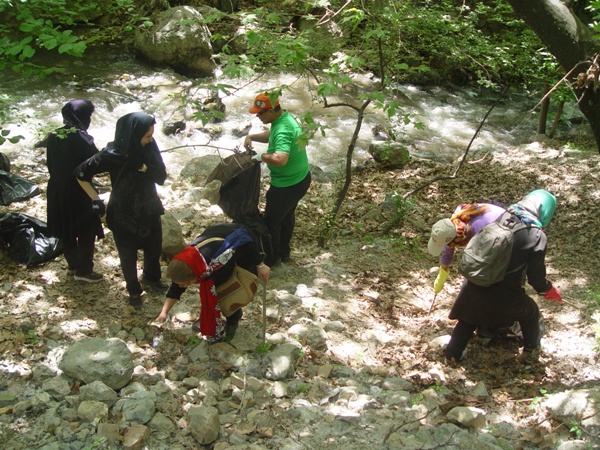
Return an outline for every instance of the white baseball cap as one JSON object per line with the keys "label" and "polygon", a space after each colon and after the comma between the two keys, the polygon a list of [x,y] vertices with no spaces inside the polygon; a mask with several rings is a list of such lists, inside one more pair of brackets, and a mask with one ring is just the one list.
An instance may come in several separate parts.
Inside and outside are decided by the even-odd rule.
{"label": "white baseball cap", "polygon": [[457,234],[456,229],[453,223],[450,219],[442,219],[434,224],[431,231],[431,236],[428,243],[428,249],[431,254],[435,256],[439,256],[445,246],[455,238]]}

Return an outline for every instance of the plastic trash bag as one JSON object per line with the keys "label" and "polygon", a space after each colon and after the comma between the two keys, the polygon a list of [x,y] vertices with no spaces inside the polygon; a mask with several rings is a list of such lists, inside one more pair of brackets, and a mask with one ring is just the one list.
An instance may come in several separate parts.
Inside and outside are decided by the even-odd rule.
{"label": "plastic trash bag", "polygon": [[264,251],[269,255],[270,245],[270,235],[258,207],[260,198],[261,178],[261,165],[251,160],[253,155],[249,153],[235,153],[222,160],[206,179],[205,186],[215,180],[221,181],[218,204],[226,215],[235,222],[246,226],[260,237]]}
{"label": "plastic trash bag", "polygon": [[0,152],[0,170],[7,172],[10,172],[11,166],[10,159],[5,154]]}
{"label": "plastic trash bag", "polygon": [[40,194],[38,186],[34,183],[14,174],[0,170],[0,204],[6,206],[14,202],[24,201],[25,200]]}
{"label": "plastic trash bag", "polygon": [[21,213],[11,212],[12,213],[0,214],[0,239],[8,248],[11,258],[18,264],[30,265],[45,262],[53,259],[57,256],[62,253],[62,246],[58,238],[50,236],[47,232],[47,227],[46,223],[33,217]]}

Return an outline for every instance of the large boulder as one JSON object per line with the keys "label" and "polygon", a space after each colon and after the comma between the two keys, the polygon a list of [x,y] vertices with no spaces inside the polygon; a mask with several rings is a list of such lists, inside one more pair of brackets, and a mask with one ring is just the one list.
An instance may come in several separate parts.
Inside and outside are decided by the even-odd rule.
{"label": "large boulder", "polygon": [[180,178],[186,179],[195,184],[203,184],[211,173],[220,163],[222,159],[217,155],[206,155],[198,157],[192,158],[183,168],[180,173]]}
{"label": "large boulder", "polygon": [[373,141],[369,147],[369,152],[376,161],[383,166],[389,169],[398,169],[403,167],[410,162],[410,154],[407,148],[400,143],[390,140],[385,141]]}
{"label": "large boulder", "polygon": [[128,384],[132,376],[134,368],[132,354],[122,340],[115,338],[104,339],[100,338],[85,338],[76,342],[66,350],[58,366],[66,375],[89,384],[99,380],[112,389],[118,390]]}
{"label": "large boulder", "polygon": [[191,77],[213,77],[216,64],[212,58],[213,50],[211,43],[211,34],[201,13],[195,8],[188,6],[180,6],[163,12],[158,16],[156,24],[147,30],[137,30],[134,38],[135,48],[146,58],[154,63],[169,66],[181,74]]}

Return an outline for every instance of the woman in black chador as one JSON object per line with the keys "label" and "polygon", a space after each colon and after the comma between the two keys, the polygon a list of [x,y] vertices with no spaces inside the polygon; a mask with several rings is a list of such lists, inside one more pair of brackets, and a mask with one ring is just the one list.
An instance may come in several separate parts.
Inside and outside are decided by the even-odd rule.
{"label": "woman in black chador", "polygon": [[[137,276],[137,249],[143,250],[143,275],[142,282],[149,287],[161,288],[166,286],[161,283],[160,257],[162,246],[162,236],[161,219],[164,209],[156,191],[156,184],[163,185],[167,176],[166,170],[159,150],[153,138],[155,119],[145,113],[137,112],[120,117],[117,122],[114,142],[76,168],[74,173],[102,216],[106,213],[106,225],[112,230],[129,296],[129,303],[136,308],[141,307],[143,291]],[[90,184],[94,175],[109,172],[112,188],[108,205],[105,211],[104,204]]]}
{"label": "woman in black chador", "polygon": [[104,237],[102,226],[99,216],[93,212],[91,199],[81,188],[72,172],[79,164],[98,153],[92,137],[85,131],[89,128],[94,107],[90,100],[74,99],[65,104],[62,110],[64,126],[49,135],[47,146],[47,165],[50,176],[47,189],[47,223],[50,234],[60,239],[62,243],[64,255],[67,261],[69,273],[74,274],[76,280],[87,282],[97,282],[102,280],[103,276],[93,271],[93,262],[95,239]]}

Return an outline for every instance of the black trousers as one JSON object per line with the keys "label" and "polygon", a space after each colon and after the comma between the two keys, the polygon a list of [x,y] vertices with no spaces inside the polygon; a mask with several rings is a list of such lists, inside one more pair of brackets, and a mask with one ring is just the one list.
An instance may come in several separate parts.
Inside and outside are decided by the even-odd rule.
{"label": "black trousers", "polygon": [[310,171],[303,180],[295,185],[283,188],[279,187],[271,186],[266,194],[266,203],[264,215],[265,222],[271,236],[271,253],[267,255],[265,262],[268,265],[272,265],[280,258],[290,257],[291,249],[290,245],[295,225],[295,211],[299,202],[305,195],[311,183],[311,176]]}
{"label": "black trousers", "polygon": [[[162,250],[162,231],[160,228],[147,238],[141,249],[143,253],[143,277],[149,281],[159,281],[161,278],[161,273],[160,258]],[[121,268],[129,295],[140,295],[142,292],[142,288],[138,279],[137,270],[137,266],[138,248],[125,247],[119,244],[117,239],[115,239],[120,260]]]}
{"label": "black trousers", "polygon": [[[461,358],[462,354],[471,338],[477,326],[459,320],[456,325],[452,333],[450,341],[446,349],[446,359],[454,358],[458,362]],[[541,337],[541,332],[539,322],[540,316],[538,311],[537,316],[530,319],[518,321],[520,325],[524,341],[524,351],[531,351],[535,349],[540,345]]]}
{"label": "black trousers", "polygon": [[68,265],[68,270],[75,270],[77,276],[84,276],[90,274],[93,270],[94,264],[93,259],[95,248],[96,232],[95,227],[82,228],[77,238],[76,236],[60,239],[63,246],[63,252]]}

